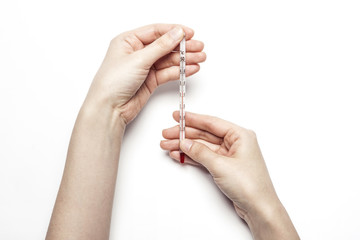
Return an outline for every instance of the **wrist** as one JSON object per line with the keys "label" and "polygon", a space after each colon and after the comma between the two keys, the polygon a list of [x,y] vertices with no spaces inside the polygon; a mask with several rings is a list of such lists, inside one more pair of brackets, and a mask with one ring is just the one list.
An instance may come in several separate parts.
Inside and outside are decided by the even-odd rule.
{"label": "wrist", "polygon": [[126,126],[126,124],[123,118],[119,115],[117,110],[116,110],[108,99],[104,98],[103,99],[99,98],[96,99],[87,97],[84,102],[80,110],[80,114],[94,119],[96,118],[100,118],[104,121],[108,122],[109,126],[112,128],[119,128],[123,130],[125,130]]}
{"label": "wrist", "polygon": [[118,118],[122,122],[122,126],[125,128],[128,122],[125,115],[127,115],[130,109],[125,109],[118,107],[124,104],[128,101],[123,98],[119,96],[115,97],[106,90],[106,88],[94,80],[90,88],[83,105],[86,109],[93,109],[96,113],[96,111],[105,109],[109,112],[112,112],[113,116]]}
{"label": "wrist", "polygon": [[253,235],[254,239],[288,239],[286,240],[295,239],[300,239],[296,231],[286,210],[278,198],[275,199],[255,208],[251,210],[245,214],[244,219],[247,223]]}
{"label": "wrist", "polygon": [[246,211],[246,214],[244,214],[244,219],[248,224],[249,226],[261,224],[265,224],[266,225],[271,224],[272,219],[277,218],[278,214],[279,216],[283,210],[283,207],[280,201],[267,201],[266,203],[259,205],[250,209],[250,210]]}

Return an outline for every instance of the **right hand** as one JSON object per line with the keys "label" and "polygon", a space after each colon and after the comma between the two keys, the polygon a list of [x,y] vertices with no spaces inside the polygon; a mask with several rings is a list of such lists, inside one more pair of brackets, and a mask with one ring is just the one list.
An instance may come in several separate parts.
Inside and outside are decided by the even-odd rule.
{"label": "right hand", "polygon": [[[269,175],[254,132],[224,120],[215,117],[186,112],[186,139],[180,142],[180,149],[186,154],[185,163],[196,165],[202,165],[209,171],[217,185],[226,196],[233,202],[235,209],[239,216],[245,220],[249,225],[255,237],[257,235],[261,240],[260,233],[256,233],[256,228],[270,221],[276,221],[276,216],[286,221],[287,214],[285,209],[278,198]],[[180,158],[179,151],[179,125],[163,130],[163,137],[167,140],[163,140],[160,145],[165,150],[170,151],[170,156],[178,162]],[[173,115],[174,119],[179,123],[179,113],[177,110]],[[290,218],[287,219],[292,227]],[[285,235],[290,238],[293,235]],[[285,227],[284,223],[280,225]]]}

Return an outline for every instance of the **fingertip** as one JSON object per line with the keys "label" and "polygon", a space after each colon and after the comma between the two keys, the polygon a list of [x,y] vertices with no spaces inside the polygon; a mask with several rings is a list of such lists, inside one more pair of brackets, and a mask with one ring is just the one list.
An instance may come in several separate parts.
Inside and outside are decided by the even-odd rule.
{"label": "fingertip", "polygon": [[186,39],[186,33],[185,29],[181,26],[180,27],[183,33],[183,39],[185,37]]}
{"label": "fingertip", "polygon": [[185,39],[187,40],[191,39],[194,35],[194,30],[186,26],[181,26],[183,29],[185,33]]}
{"label": "fingertip", "polygon": [[197,40],[196,43],[197,46],[195,47],[200,50],[198,51],[202,51],[204,48],[204,43],[201,41]]}
{"label": "fingertip", "polygon": [[[180,151],[171,151],[170,153],[169,151],[169,156],[175,161],[178,163],[181,163],[180,158]],[[202,167],[202,165],[197,162],[196,162],[190,158],[186,155],[185,154],[184,162],[185,164],[189,164],[194,166],[198,166]],[[184,165],[183,163],[180,165]]]}
{"label": "fingertip", "polygon": [[202,56],[201,61],[202,59],[201,63],[202,62],[206,61],[207,57],[207,54],[205,52],[201,52],[201,58]]}
{"label": "fingertip", "polygon": [[169,154],[169,156],[173,159],[177,161],[180,161],[180,152],[178,151],[170,151]]}
{"label": "fingertip", "polygon": [[182,162],[181,161],[180,151],[171,151],[173,152],[169,152],[171,153],[169,154],[171,158],[175,161],[179,163],[188,163],[188,160],[185,155],[185,160],[186,161]]}
{"label": "fingertip", "polygon": [[172,130],[173,126],[172,128],[164,129],[162,132],[162,136],[166,139],[162,141],[166,141],[165,142],[169,140],[169,136],[170,138],[172,134],[171,135]]}
{"label": "fingertip", "polygon": [[196,72],[200,70],[200,64],[196,63],[197,64],[189,65],[190,69],[191,67],[195,72],[196,70]]}
{"label": "fingertip", "polygon": [[177,110],[173,112],[173,119],[178,122],[179,120],[179,111]]}
{"label": "fingertip", "polygon": [[165,150],[164,147],[164,140],[161,140],[160,143],[160,147],[164,150]]}
{"label": "fingertip", "polygon": [[187,77],[192,75],[196,73],[200,70],[200,65],[198,64],[194,64],[190,65],[187,65],[186,68],[186,75]]}

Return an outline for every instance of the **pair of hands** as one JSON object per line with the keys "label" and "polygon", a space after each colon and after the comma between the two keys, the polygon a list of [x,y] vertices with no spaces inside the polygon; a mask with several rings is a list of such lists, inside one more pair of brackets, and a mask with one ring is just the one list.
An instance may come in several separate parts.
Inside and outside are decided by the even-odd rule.
{"label": "pair of hands", "polygon": [[[187,155],[185,162],[190,164],[203,166],[209,171],[217,185],[227,197],[233,201],[236,212],[248,223],[255,237],[261,238],[260,231],[255,228],[269,228],[268,221],[284,210],[276,194],[255,136],[254,132],[218,118],[186,112],[186,140],[179,142],[179,127],[177,126],[162,131],[165,139],[160,145],[163,149],[169,151],[172,159],[179,160],[179,144],[182,151]],[[202,51],[204,46],[202,42],[192,39],[194,31],[186,26],[163,24],[154,24],[121,34],[112,40],[105,58],[99,70],[94,79],[84,104],[104,104],[113,110],[115,116],[121,119],[124,127],[135,118],[156,88],[160,85],[179,78],[179,60],[178,45],[185,35],[186,39],[187,59],[186,76],[194,75],[200,68],[199,63],[205,61],[207,55]],[[175,112],[173,116],[175,120],[179,122],[179,112]]]}

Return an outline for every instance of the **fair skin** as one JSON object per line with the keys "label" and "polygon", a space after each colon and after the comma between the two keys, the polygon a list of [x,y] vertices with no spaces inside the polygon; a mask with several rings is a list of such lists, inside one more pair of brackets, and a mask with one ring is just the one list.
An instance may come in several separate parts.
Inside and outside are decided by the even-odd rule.
{"label": "fair skin", "polygon": [[[205,61],[206,55],[202,51],[204,46],[202,42],[192,39],[194,31],[186,26],[166,24],[154,24],[123,33],[112,40],[104,60],[92,82],[87,96],[79,112],[70,141],[64,172],[46,237],[47,240],[68,239],[109,239],[111,216],[120,149],[126,125],[132,121],[144,106],[151,95],[159,85],[179,78],[179,60],[178,45],[185,34],[186,38],[187,58],[186,76],[194,75],[200,68],[199,63]],[[235,133],[231,135],[233,125],[219,119],[189,113],[186,118],[188,126],[187,131],[188,141],[182,141],[181,148],[187,155],[186,162],[203,166],[211,173],[220,189],[234,202],[235,210],[248,224],[255,239],[298,239],[296,232],[285,210],[276,195],[255,138],[244,129],[237,127]],[[178,132],[177,127],[163,131],[166,140],[160,144],[164,149],[168,150],[174,159],[179,159],[179,142],[175,136]],[[179,116],[176,112],[173,117],[178,120]]]}
{"label": "fair skin", "polygon": [[[262,155],[254,132],[246,129],[224,120],[214,117],[187,112],[186,115],[186,137],[188,138],[180,143],[178,138],[179,134],[179,125],[163,130],[163,136],[166,140],[161,141],[161,147],[165,150],[169,151],[172,158],[179,161],[180,157],[178,148],[179,144],[183,152],[187,155],[185,159],[185,163],[205,167],[213,177],[214,181],[220,189],[233,203],[236,212],[240,217],[246,221],[255,239],[299,239],[295,229],[285,209],[278,198],[272,183]],[[179,123],[179,111],[173,113],[174,119]]]}

